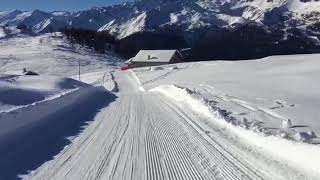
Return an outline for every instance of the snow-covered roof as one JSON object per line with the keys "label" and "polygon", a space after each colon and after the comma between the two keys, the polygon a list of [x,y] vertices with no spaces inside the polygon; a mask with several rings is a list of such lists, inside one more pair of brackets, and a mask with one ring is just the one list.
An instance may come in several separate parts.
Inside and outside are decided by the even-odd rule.
{"label": "snow-covered roof", "polygon": [[134,58],[133,56],[132,58],[131,58],[128,60],[124,62],[124,64],[128,64],[132,62]]}
{"label": "snow-covered roof", "polygon": [[140,50],[140,52],[133,58],[132,62],[167,62],[169,63],[170,61],[177,51],[178,50]]}

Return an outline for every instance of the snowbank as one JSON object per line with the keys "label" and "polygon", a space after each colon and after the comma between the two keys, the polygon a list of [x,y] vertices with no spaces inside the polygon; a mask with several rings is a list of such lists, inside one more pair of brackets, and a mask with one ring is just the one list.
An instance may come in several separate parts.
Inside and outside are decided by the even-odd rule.
{"label": "snowbank", "polygon": [[[290,118],[292,125],[291,130],[302,132],[314,131],[317,136],[320,136],[320,112],[318,108],[320,104],[320,85],[317,81],[317,78],[320,74],[319,54],[313,54],[311,55],[303,55],[275,56],[262,59],[246,61],[217,61],[207,62],[185,63],[177,64],[179,70],[172,70],[164,65],[165,70],[159,71],[149,71],[145,69],[136,69],[134,70],[141,83],[146,90],[164,85],[173,84],[190,89],[199,93],[208,100],[216,102],[218,107],[231,113],[233,117],[260,122],[262,126],[275,133],[282,128],[282,123]],[[316,139],[315,143],[319,143],[320,139]]]}
{"label": "snowbank", "polygon": [[68,137],[76,136],[88,122],[93,120],[99,109],[105,107],[116,98],[116,97],[101,87],[83,87],[50,100],[42,101],[8,112],[0,113],[0,168],[2,171],[0,175],[0,179],[15,179],[18,174],[27,174],[27,170],[31,170],[35,169],[43,163],[51,159],[63,149],[69,142]]}
{"label": "snowbank", "polygon": [[[229,135],[236,135],[241,142],[252,145],[256,149],[258,148],[259,150],[276,159],[283,160],[287,163],[304,171],[313,178],[319,177],[320,173],[320,147],[318,146],[288,141],[279,137],[273,136],[268,136],[268,132],[264,132],[264,128],[254,123],[250,123],[246,121],[237,121],[225,111],[214,105],[214,103],[209,101],[192,91],[186,88],[182,88],[174,85],[164,85],[150,90],[148,91],[161,93],[178,103],[183,110],[183,105],[186,105],[197,113],[212,120],[209,122],[212,127],[220,127],[229,133]],[[301,140],[301,133],[297,133],[293,136],[298,136],[296,140]],[[245,130],[249,128],[253,131]],[[253,133],[255,131],[260,133]]]}
{"label": "snowbank", "polygon": [[[21,128],[28,126],[30,126],[35,123],[39,123],[38,121],[44,118],[49,116],[58,111],[74,104],[78,101],[79,98],[89,96],[99,91],[103,91],[101,89],[93,87],[89,87],[85,88],[61,95],[61,96],[51,100],[39,102],[17,109],[13,111],[0,113],[0,138],[4,137],[8,134],[17,132]],[[40,112],[42,113],[35,113]]]}
{"label": "snowbank", "polygon": [[[76,99],[82,96],[87,96],[94,93],[99,90],[99,89],[78,81],[69,78],[50,76],[33,76],[11,75],[0,75],[0,105],[9,105],[19,107],[8,111],[0,111],[0,138],[6,134],[11,132],[15,132],[17,129],[36,122],[40,119],[49,115],[53,112],[55,112],[64,107],[75,103]],[[41,113],[34,113],[39,112]]]}
{"label": "snowbank", "polygon": [[20,107],[35,103],[41,101],[49,100],[66,93],[76,89],[85,87],[89,87],[89,85],[69,78],[60,77],[52,76],[35,76],[13,75],[0,75],[0,112],[5,112],[16,109]]}

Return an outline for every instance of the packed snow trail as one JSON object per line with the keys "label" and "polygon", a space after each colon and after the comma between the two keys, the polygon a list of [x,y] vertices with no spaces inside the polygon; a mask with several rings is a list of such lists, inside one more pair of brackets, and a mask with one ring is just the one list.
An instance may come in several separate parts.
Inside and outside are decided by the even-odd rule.
{"label": "packed snow trail", "polygon": [[194,121],[194,119],[182,110],[159,94],[142,91],[133,75],[129,73],[116,73],[115,78],[119,86],[118,99],[112,103],[98,114],[88,128],[58,155],[53,160],[46,163],[26,177],[32,179],[133,179],[179,179],[183,180],[192,179],[221,179],[228,180],[269,179],[272,177],[266,177],[263,171],[239,160],[218,142],[208,136]]}

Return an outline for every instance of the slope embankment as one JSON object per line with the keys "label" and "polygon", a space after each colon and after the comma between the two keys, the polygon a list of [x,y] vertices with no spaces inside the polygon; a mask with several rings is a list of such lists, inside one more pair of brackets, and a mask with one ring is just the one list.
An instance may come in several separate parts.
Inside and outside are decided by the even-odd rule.
{"label": "slope embankment", "polygon": [[110,102],[114,101],[116,97],[101,87],[83,87],[71,92],[51,100],[36,103],[8,112],[0,113],[0,167],[1,171],[0,179],[16,179],[17,174],[27,173],[26,170],[35,169],[43,163],[51,159],[66,146],[70,142],[67,138],[77,135],[89,121],[91,121],[98,111],[103,107],[107,106]]}
{"label": "slope embankment", "polygon": [[[312,145],[304,143],[299,143],[286,140],[287,139],[299,141],[293,138],[297,137],[297,132],[293,133],[287,129],[279,130],[279,132],[287,132],[285,137],[278,134],[273,134],[258,124],[251,122],[238,120],[225,110],[221,109],[212,102],[199,94],[187,88],[171,85],[165,85],[154,88],[148,91],[159,93],[164,95],[175,102],[180,109],[187,107],[191,108],[195,112],[200,115],[206,117],[210,121],[203,122],[199,121],[197,126],[207,129],[206,133],[211,137],[217,134],[212,133],[212,127],[224,129],[229,135],[234,135],[240,143],[249,144],[253,147],[254,151],[258,151],[262,152],[264,156],[279,160],[284,164],[287,164],[303,174],[307,174],[309,176],[304,176],[305,179],[318,179],[320,173],[319,166],[319,160],[320,158],[319,153],[320,147],[316,145]],[[294,151],[290,150],[294,149]]]}

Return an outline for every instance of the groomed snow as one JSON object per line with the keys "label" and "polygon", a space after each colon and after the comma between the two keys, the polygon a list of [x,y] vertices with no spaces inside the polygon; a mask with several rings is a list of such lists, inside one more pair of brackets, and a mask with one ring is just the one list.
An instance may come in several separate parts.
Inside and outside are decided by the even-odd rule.
{"label": "groomed snow", "polygon": [[211,133],[210,129],[220,128],[228,137],[233,133],[238,141],[247,144],[257,152],[261,152],[272,159],[277,159],[283,163],[301,170],[309,175],[306,179],[316,179],[320,174],[319,167],[320,158],[319,153],[320,115],[318,110],[320,97],[320,86],[316,83],[320,70],[318,65],[320,54],[308,55],[275,56],[257,60],[232,62],[233,61],[200,62],[163,66],[163,70],[153,71],[149,68],[141,68],[134,71],[144,89],[151,92],[163,94],[180,105],[182,110],[187,106],[197,113],[211,119],[200,122]]}
{"label": "groomed snow", "polygon": [[[255,180],[260,179],[317,179],[320,173],[318,168],[319,156],[319,147],[314,145],[300,143],[273,136],[269,136],[251,131],[242,127],[233,125],[226,121],[224,111],[212,102],[205,100],[201,94],[195,93],[194,89],[187,89],[180,86],[170,85],[173,71],[181,73],[196,66],[192,63],[174,66],[164,66],[163,70],[145,71],[149,68],[138,69],[114,73],[114,80],[119,86],[118,98],[107,107],[103,108],[95,117],[93,122],[61,152],[35,170],[26,175],[20,176],[26,179],[124,179],[212,179],[226,180],[249,179]],[[143,85],[142,77],[154,78],[154,82],[166,79],[168,85],[158,86],[149,90],[150,86]],[[89,80],[99,74],[89,74]],[[146,92],[141,86],[148,87]],[[192,75],[196,77],[199,72]],[[147,74],[151,71],[155,74]],[[188,83],[193,82],[189,78]]]}
{"label": "groomed snow", "polygon": [[[173,85],[166,85],[158,87],[148,90],[151,92],[160,93],[168,97],[173,100],[179,104],[181,109],[185,108],[187,105],[197,113],[204,116],[210,120],[202,124],[204,126],[208,125],[217,128],[221,128],[229,134],[229,135],[234,134],[237,136],[238,141],[246,143],[251,145],[251,148],[255,149],[259,148],[259,151],[262,151],[266,156],[270,156],[274,159],[282,160],[282,162],[292,165],[301,169],[308,174],[311,175],[309,178],[313,177],[317,177],[320,175],[319,164],[320,157],[319,150],[320,152],[320,147],[312,145],[292,142],[293,141],[288,141],[278,137],[272,136],[266,136],[262,134],[257,134],[252,131],[249,131],[244,127],[247,125],[253,125],[251,124],[241,124],[233,125],[227,121],[231,120],[224,115],[220,108],[213,108],[207,104],[201,98],[190,95],[190,90],[183,89]],[[209,133],[211,128],[207,128]],[[290,150],[295,149],[295,152]],[[259,127],[252,127],[253,129]]]}

